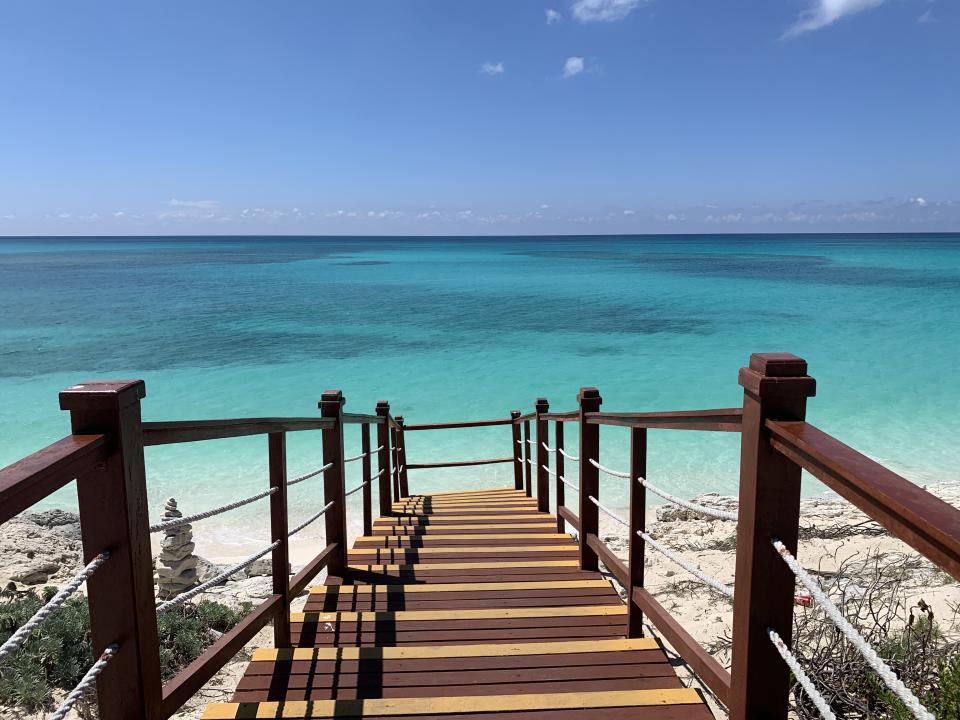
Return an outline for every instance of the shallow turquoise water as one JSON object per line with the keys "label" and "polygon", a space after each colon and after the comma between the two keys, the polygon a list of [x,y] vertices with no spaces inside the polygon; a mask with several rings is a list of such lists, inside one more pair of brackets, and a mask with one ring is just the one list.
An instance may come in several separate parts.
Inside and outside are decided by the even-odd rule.
{"label": "shallow turquoise water", "polygon": [[[371,413],[377,399],[387,399],[410,423],[503,416],[512,408],[528,411],[537,396],[547,396],[556,410],[572,409],[579,386],[597,385],[609,410],[655,410],[737,406],[742,400],[736,372],[753,351],[788,350],[806,358],[820,386],[808,412],[810,420],[922,484],[959,478],[957,355],[960,343],[960,236],[724,236],[612,238],[389,239],[245,238],[0,240],[0,422],[3,465],[68,433],[68,421],[57,405],[57,391],[84,379],[134,377],[146,380],[145,420],[312,414],[323,389],[342,388],[350,411]],[[146,450],[152,506],[174,494],[190,512],[264,487],[266,440],[253,438]],[[736,486],[738,438],[733,435],[658,431],[651,434],[649,478],[685,496],[709,489],[730,493]],[[509,428],[408,434],[410,462],[507,455],[510,451]],[[411,491],[442,490],[466,481],[477,486],[512,483],[509,465],[458,472],[411,472]],[[301,433],[290,438],[291,475],[319,465],[319,436]],[[603,430],[603,460],[611,466],[626,467],[627,430]],[[304,483],[293,500],[303,513],[319,504],[319,487]],[[625,488],[609,478],[602,493],[615,505],[625,500]],[[47,504],[75,504],[73,491],[62,491]],[[347,452],[359,447],[359,430],[353,427]]]}

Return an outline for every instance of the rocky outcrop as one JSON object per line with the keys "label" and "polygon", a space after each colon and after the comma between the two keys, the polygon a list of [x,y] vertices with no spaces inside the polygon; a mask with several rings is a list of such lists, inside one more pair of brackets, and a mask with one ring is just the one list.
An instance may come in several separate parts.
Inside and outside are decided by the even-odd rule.
{"label": "rocky outcrop", "polygon": [[82,549],[80,535],[79,517],[74,513],[61,510],[51,510],[38,513],[26,513],[0,525],[0,587],[6,588],[12,583],[17,587],[52,584],[57,585],[71,577],[82,564]]}

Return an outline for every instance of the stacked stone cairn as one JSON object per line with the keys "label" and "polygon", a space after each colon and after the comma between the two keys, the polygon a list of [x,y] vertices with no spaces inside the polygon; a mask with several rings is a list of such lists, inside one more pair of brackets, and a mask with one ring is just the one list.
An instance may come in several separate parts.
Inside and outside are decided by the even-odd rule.
{"label": "stacked stone cairn", "polygon": [[[156,568],[156,582],[158,589],[158,598],[167,600],[195,586],[198,582],[197,572],[198,558],[193,553],[195,546],[192,537],[192,526],[188,524],[166,530]],[[177,501],[172,497],[165,502],[162,520],[167,521],[182,517],[182,512],[178,510]]]}

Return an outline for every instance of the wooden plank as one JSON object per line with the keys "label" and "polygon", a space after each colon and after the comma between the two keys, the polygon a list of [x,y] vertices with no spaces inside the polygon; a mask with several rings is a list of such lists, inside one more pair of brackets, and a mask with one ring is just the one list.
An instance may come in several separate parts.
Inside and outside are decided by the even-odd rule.
{"label": "wooden plank", "polygon": [[737,432],[741,429],[742,413],[741,408],[639,413],[626,413],[594,412],[586,415],[585,421],[590,424],[619,426],[635,428]]}
{"label": "wooden plank", "polygon": [[393,586],[389,585],[375,585],[353,586],[347,585],[314,587],[309,590],[313,594],[324,594],[334,591],[345,593],[385,593],[396,592],[409,593],[452,592],[494,592],[514,590],[523,590],[586,589],[591,588],[610,589],[610,583],[605,580],[579,580],[577,581],[527,581],[478,584],[472,583],[454,583],[423,585]]}
{"label": "wooden plank", "polygon": [[252,662],[308,660],[385,660],[419,658],[444,658],[489,657],[617,652],[660,649],[659,643],[653,638],[624,639],[571,642],[519,643],[511,644],[477,644],[453,646],[441,646],[365,648],[351,647],[323,648],[266,648],[254,650]]}
{"label": "wooden plank", "polygon": [[258,703],[256,708],[246,704],[226,703],[210,704],[202,716],[203,720],[234,720],[238,718],[324,718],[435,715],[450,715],[468,713],[497,713],[529,710],[594,709],[665,705],[703,704],[701,696],[692,688],[517,695],[463,696],[439,698],[396,698],[388,699],[270,702]]}
{"label": "wooden plank", "polygon": [[629,587],[629,570],[625,562],[614,554],[615,553],[606,546],[598,536],[594,534],[590,534],[586,536],[586,543],[623,586]]}
{"label": "wooden plank", "polygon": [[[430,528],[411,525],[381,524],[374,524],[372,530],[390,533],[392,531],[411,532],[429,532],[433,534],[453,532],[467,530],[501,531],[508,530],[526,530],[533,531],[554,530],[554,522],[537,522],[535,523],[502,523],[480,524],[458,524],[438,525]],[[563,536],[570,537],[565,532]]]}
{"label": "wooden plank", "polygon": [[460,620],[510,618],[565,617],[626,615],[627,609],[622,605],[599,605],[549,608],[541,607],[506,609],[482,609],[415,611],[375,612],[291,613],[291,623],[326,623],[344,621],[400,622],[418,620],[436,620],[455,619]]}
{"label": "wooden plank", "polygon": [[473,513],[458,512],[431,514],[413,514],[401,516],[388,516],[383,520],[407,520],[414,524],[431,525],[435,523],[490,520],[503,522],[506,518],[511,522],[519,520],[534,520],[543,521],[546,516],[541,513],[534,513],[520,512],[491,515],[489,508]]}
{"label": "wooden plank", "polygon": [[373,572],[396,570],[407,568],[412,568],[418,571],[484,569],[513,568],[566,567],[578,567],[578,562],[574,560],[539,560],[535,561],[476,562],[452,563],[437,565],[426,564],[408,565],[396,564],[362,565],[353,564],[349,566],[350,570]]}
{"label": "wooden plank", "polygon": [[268,437],[268,459],[270,488],[276,490],[270,497],[270,512],[271,542],[279,542],[271,556],[272,587],[274,595],[280,598],[280,605],[277,610],[274,625],[274,644],[281,646],[290,645],[289,603],[290,599],[289,586],[289,536],[288,523],[286,433],[270,433]]}
{"label": "wooden plank", "polygon": [[490,554],[506,553],[569,552],[574,553],[579,550],[576,544],[569,544],[541,546],[469,547],[427,548],[390,548],[368,547],[355,548],[350,551],[350,555],[376,553],[384,551],[404,551],[419,554],[483,553]]}
{"label": "wooden plank", "polygon": [[422,537],[412,538],[406,535],[398,536],[385,535],[381,536],[361,536],[357,538],[356,542],[380,543],[391,540],[402,541],[414,540],[427,543],[438,542],[448,542],[454,540],[480,540],[487,541],[491,540],[532,539],[547,539],[571,542],[570,536],[565,533],[548,532],[550,533],[527,533],[461,534],[439,535],[426,535]]}

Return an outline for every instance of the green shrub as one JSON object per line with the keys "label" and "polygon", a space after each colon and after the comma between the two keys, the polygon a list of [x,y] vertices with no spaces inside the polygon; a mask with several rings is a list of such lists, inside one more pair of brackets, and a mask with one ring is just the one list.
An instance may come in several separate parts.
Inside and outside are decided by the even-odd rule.
{"label": "green shrub", "polygon": [[[43,708],[49,703],[52,690],[57,688],[68,691],[80,681],[93,662],[87,601],[82,596],[70,599],[27,639],[25,644],[0,666],[0,704],[35,711]],[[188,604],[158,617],[161,668],[164,679],[168,679],[199,656],[219,635],[236,625],[252,607],[246,602],[239,612],[216,602],[202,601],[196,605]],[[44,588],[42,596],[32,593],[0,601],[0,643],[4,642],[56,593],[53,588]]]}

